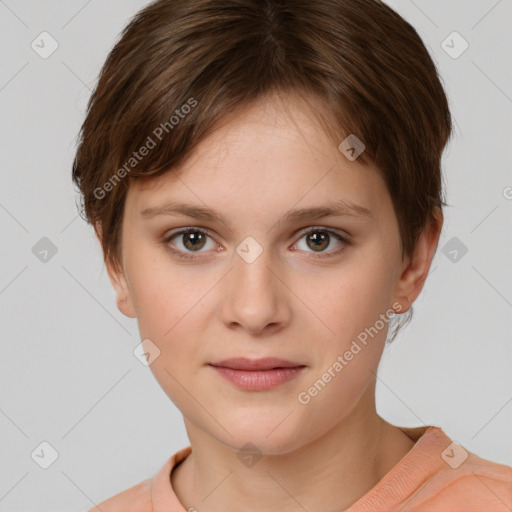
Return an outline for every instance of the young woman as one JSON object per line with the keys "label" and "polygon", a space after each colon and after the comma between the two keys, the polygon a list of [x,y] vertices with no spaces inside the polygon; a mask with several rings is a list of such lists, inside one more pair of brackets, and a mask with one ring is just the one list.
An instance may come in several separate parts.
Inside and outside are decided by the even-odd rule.
{"label": "young woman", "polygon": [[376,373],[386,340],[400,315],[409,314],[424,285],[443,225],[441,157],[452,130],[447,100],[433,62],[416,31],[386,4],[376,0],[159,0],[135,15],[109,56],[88,106],[72,175],[82,194],[85,214],[99,238],[120,311],[138,321],[144,355],[158,383],[183,414],[190,445],[169,458],[156,475],[97,505],[92,511],[326,511],[500,511],[512,508],[512,468],[483,459],[452,442],[439,426],[396,427],[377,415],[375,404]]}

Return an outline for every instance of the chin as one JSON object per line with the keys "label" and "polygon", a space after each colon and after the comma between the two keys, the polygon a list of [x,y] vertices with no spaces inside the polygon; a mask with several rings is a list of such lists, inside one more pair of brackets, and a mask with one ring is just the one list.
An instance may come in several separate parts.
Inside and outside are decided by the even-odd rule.
{"label": "chin", "polygon": [[267,432],[253,431],[246,434],[240,433],[233,433],[233,437],[225,436],[217,440],[235,452],[243,463],[244,455],[255,455],[256,457],[264,455],[283,455],[294,451],[300,448],[303,443],[298,434],[289,436],[279,436],[275,435],[267,436]]}
{"label": "chin", "polygon": [[226,420],[225,425],[231,436],[223,431],[222,437],[219,441],[236,451],[253,451],[268,455],[282,455],[293,451],[301,447],[307,440],[304,436],[304,428],[296,423],[297,418],[292,419],[293,413],[288,418],[281,408],[279,414],[265,415],[259,410],[256,415],[238,415],[236,419],[225,416]]}

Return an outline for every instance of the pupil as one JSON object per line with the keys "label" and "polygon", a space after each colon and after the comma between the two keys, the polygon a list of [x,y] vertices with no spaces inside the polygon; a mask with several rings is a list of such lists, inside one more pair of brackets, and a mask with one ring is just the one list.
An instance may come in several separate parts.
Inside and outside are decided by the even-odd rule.
{"label": "pupil", "polygon": [[[186,235],[186,239],[185,244],[187,248],[201,248],[201,242],[205,242],[201,240],[202,234],[187,233]],[[188,247],[188,245],[191,245],[191,247]]]}
{"label": "pupil", "polygon": [[[201,240],[203,234],[199,233],[186,233],[186,238],[185,245],[189,248],[201,248],[204,243],[204,240]],[[314,248],[325,248],[328,237],[325,232],[317,232],[308,236],[308,242],[312,240]]]}
{"label": "pupil", "polygon": [[326,243],[325,243],[328,237],[324,232],[318,232],[322,234],[315,233],[311,235],[310,234],[309,240],[313,240],[314,248],[322,248],[322,249],[326,247]]}

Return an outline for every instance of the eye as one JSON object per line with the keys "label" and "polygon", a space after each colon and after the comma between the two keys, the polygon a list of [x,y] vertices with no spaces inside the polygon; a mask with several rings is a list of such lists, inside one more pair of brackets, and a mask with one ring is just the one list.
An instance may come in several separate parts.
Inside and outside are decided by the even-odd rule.
{"label": "eye", "polygon": [[[321,253],[312,257],[330,257],[342,253],[345,249],[348,243],[346,239],[336,232],[331,230],[319,227],[313,227],[301,233],[301,238],[297,244],[304,238],[305,242],[306,248],[312,249],[312,253]],[[330,246],[333,238],[341,243],[337,250],[327,251],[323,250]],[[322,254],[326,252],[328,254]]]}
{"label": "eye", "polygon": [[[211,238],[207,232],[202,229],[193,227],[187,227],[171,234],[162,241],[172,253],[182,258],[195,258],[194,253],[204,252],[214,249],[218,246]],[[336,232],[325,228],[317,227],[313,227],[301,232],[299,241],[293,246],[295,247],[304,237],[306,246],[305,252],[318,253],[311,256],[314,258],[321,258],[334,256],[343,252],[349,243],[345,238]],[[325,251],[326,248],[330,246],[333,239],[341,243],[337,249],[330,251]],[[211,246],[207,247],[208,238],[211,240]],[[178,239],[179,243],[171,243],[174,239]],[[313,250],[308,252],[307,248]],[[205,251],[201,250],[206,247]]]}
{"label": "eye", "polygon": [[[171,249],[171,251],[181,257],[187,258],[193,258],[193,255],[188,255],[187,252],[198,252],[206,246],[207,238],[211,238],[205,231],[198,228],[190,227],[176,232],[164,239],[164,244],[170,244],[173,239],[177,238],[181,243],[182,248],[178,246],[177,250]],[[216,244],[212,241],[214,246],[209,248],[211,249],[215,248]]]}

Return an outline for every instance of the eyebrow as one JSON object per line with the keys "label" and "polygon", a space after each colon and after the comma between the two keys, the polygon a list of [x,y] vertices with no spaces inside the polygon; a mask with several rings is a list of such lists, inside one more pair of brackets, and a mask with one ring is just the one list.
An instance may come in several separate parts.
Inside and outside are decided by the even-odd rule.
{"label": "eyebrow", "polygon": [[[348,200],[338,200],[318,206],[291,210],[286,213],[278,220],[276,224],[284,222],[299,222],[305,220],[309,220],[318,219],[330,216],[342,217],[346,216],[351,217],[357,217],[370,219],[374,217],[372,212],[367,208]],[[167,202],[164,204],[147,208],[139,212],[143,219],[149,219],[159,215],[164,215],[177,216],[182,215],[201,220],[209,221],[213,221],[217,220],[227,225],[221,214],[209,208],[197,205],[193,205],[180,202]]]}

